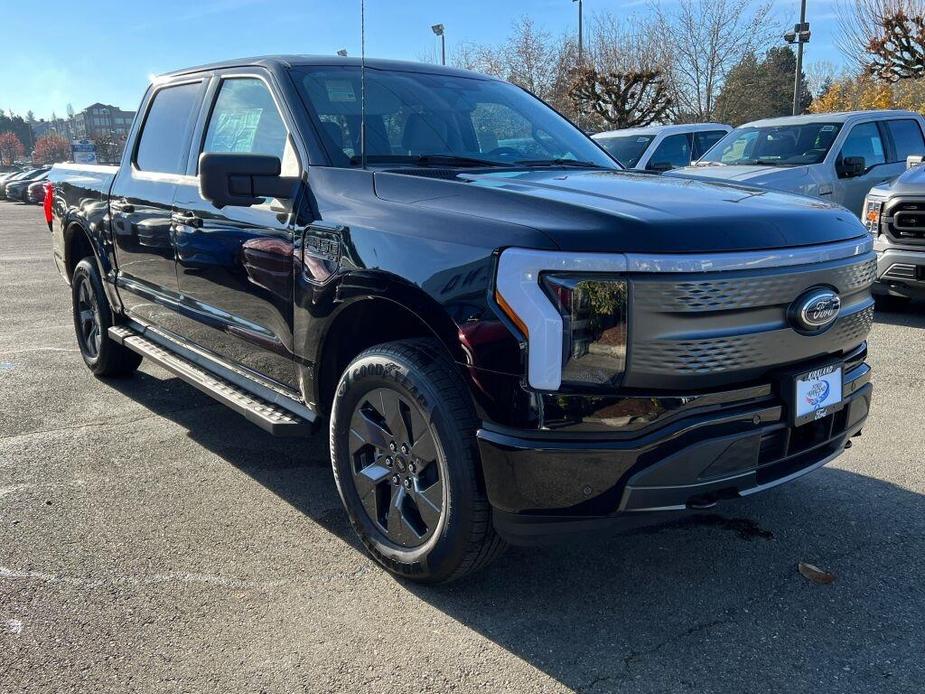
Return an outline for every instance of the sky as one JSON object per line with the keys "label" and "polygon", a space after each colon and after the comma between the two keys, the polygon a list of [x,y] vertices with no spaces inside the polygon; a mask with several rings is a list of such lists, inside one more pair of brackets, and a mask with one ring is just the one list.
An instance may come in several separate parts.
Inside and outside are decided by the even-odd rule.
{"label": "sky", "polygon": [[[80,0],[44,0],[40,2],[9,2],[3,10],[0,37],[0,108],[24,115],[30,108],[39,119],[65,115],[69,102],[77,112],[98,101],[134,111],[151,77],[162,72],[228,58],[278,53],[332,54],[345,47],[351,55],[360,55],[359,0]],[[418,60],[437,53],[438,45],[430,26],[442,22],[446,27],[448,62],[457,44],[471,42],[498,44],[509,34],[514,21],[525,14],[552,34],[577,32],[577,4],[567,0],[366,0],[366,44],[368,57]],[[808,0],[808,15],[813,32],[804,62],[828,61],[839,65],[841,58],[835,46],[834,6],[837,0]],[[647,12],[654,1],[668,5],[678,0],[584,0],[586,22],[597,12],[607,11],[626,17]],[[791,25],[798,20],[799,0],[773,0],[773,12],[782,25]]]}

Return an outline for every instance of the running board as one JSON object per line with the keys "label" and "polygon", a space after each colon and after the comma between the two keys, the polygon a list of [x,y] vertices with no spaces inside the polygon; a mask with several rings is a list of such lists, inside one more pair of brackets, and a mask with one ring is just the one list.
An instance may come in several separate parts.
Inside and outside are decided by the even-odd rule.
{"label": "running board", "polygon": [[311,432],[312,426],[310,421],[256,395],[245,388],[226,379],[154,342],[131,328],[119,325],[110,327],[108,333],[110,338],[171,372],[184,381],[237,412],[261,428],[276,436],[302,436]]}

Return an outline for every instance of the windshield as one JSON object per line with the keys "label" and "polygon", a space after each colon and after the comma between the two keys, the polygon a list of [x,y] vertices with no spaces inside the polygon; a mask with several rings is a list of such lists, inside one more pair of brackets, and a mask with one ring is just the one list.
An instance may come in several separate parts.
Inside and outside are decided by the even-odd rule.
{"label": "windshield", "polygon": [[[460,166],[577,165],[578,161],[594,167],[613,169],[620,167],[585,135],[557,113],[526,92],[506,82],[452,75],[366,69],[366,157],[369,165],[390,164]],[[321,136],[334,163],[339,166],[361,166],[360,141],[361,100],[360,68],[355,66],[325,67],[293,69],[304,103],[320,124]]]}
{"label": "windshield", "polygon": [[639,136],[621,136],[595,137],[594,139],[622,164],[629,168],[635,167],[638,163],[646,149],[653,140],[655,136],[647,135]]}
{"label": "windshield", "polygon": [[696,164],[752,165],[789,166],[815,164],[824,160],[841,127],[840,123],[807,123],[796,125],[753,127],[741,127],[728,134],[706,153]]}

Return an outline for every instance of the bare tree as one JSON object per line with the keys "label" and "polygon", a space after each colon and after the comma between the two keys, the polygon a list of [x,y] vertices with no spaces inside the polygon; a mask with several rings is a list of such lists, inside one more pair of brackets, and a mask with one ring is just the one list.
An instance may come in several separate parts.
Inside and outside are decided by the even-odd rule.
{"label": "bare tree", "polygon": [[655,5],[655,14],[665,62],[670,68],[674,115],[677,120],[707,121],[713,118],[717,99],[728,72],[747,55],[762,52],[780,34],[780,28],[772,18],[770,1],[766,0],[757,3],[753,0],[680,0],[676,3]]}
{"label": "bare tree", "polygon": [[581,113],[595,116],[606,124],[616,128],[625,128],[649,125],[663,118],[671,104],[665,77],[659,70],[620,72],[600,72],[592,68],[580,68],[576,73],[570,92],[572,98]]}
{"label": "bare tree", "polygon": [[884,16],[878,34],[871,37],[868,46],[870,57],[866,67],[866,73],[883,80],[893,82],[903,79],[915,79],[925,74],[925,16],[921,14],[911,15],[899,10],[889,15]]}

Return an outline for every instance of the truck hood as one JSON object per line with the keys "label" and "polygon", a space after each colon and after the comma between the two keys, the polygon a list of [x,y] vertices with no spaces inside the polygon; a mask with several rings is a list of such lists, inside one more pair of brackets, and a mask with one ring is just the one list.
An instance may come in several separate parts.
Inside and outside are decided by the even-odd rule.
{"label": "truck hood", "polygon": [[806,183],[810,175],[808,166],[780,167],[747,165],[733,166],[716,165],[714,166],[690,166],[676,169],[666,174],[673,177],[694,178],[703,180],[724,181],[767,187],[778,190],[784,190],[795,191],[799,185]]}
{"label": "truck hood", "polygon": [[890,195],[921,195],[925,194],[925,165],[919,165],[907,170],[895,179],[889,183],[883,184],[872,189],[869,194],[884,197]]}
{"label": "truck hood", "polygon": [[[612,252],[714,252],[771,249],[824,243],[865,236],[864,226],[845,209],[814,198],[728,184],[623,171],[544,169],[518,172],[461,173],[452,180],[382,172],[375,176],[376,194],[383,199],[528,227],[545,233],[561,250]],[[498,239],[498,246],[505,245],[504,239]]]}

